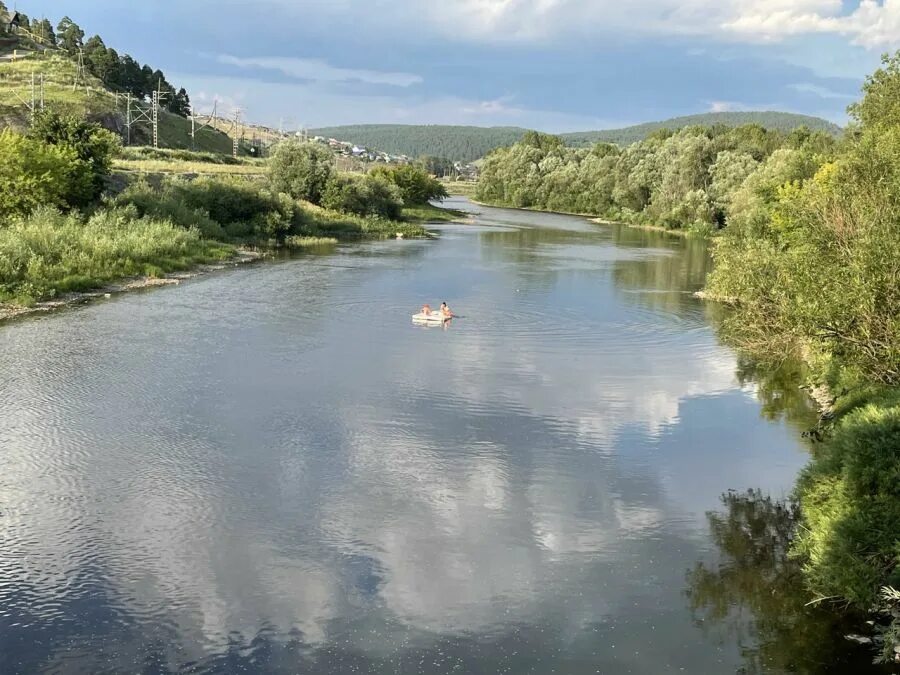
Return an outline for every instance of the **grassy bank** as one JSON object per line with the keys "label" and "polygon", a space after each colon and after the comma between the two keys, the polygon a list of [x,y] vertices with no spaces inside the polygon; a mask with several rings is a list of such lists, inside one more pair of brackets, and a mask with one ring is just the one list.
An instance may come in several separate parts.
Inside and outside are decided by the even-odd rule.
{"label": "grassy bank", "polygon": [[467,214],[461,211],[452,209],[439,207],[427,203],[422,205],[403,207],[403,220],[414,223],[443,222],[448,222],[457,221],[466,218]]}
{"label": "grassy bank", "polygon": [[0,230],[0,300],[23,305],[57,297],[65,293],[93,289],[123,278],[137,276],[157,277],[169,272],[189,269],[199,264],[226,260],[234,254],[234,247],[219,242],[204,240],[196,229],[184,229],[166,221],[138,216],[135,209],[119,209],[104,210],[86,218],[76,213],[65,215],[51,209],[40,209],[31,215],[14,221]]}
{"label": "grassy bank", "polygon": [[448,180],[442,182],[449,195],[454,196],[475,197],[477,191],[478,183],[475,181],[454,181]]}

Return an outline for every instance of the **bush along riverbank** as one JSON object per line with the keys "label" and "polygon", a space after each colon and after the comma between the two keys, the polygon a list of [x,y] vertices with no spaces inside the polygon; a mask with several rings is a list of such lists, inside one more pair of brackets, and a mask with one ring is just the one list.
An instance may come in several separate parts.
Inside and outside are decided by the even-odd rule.
{"label": "bush along riverbank", "polygon": [[805,579],[814,601],[869,610],[875,623],[871,636],[881,662],[900,662],[900,480],[900,53],[884,59],[882,67],[866,80],[863,99],[849,109],[855,121],[837,153],[796,169],[796,156],[745,182],[734,201],[744,204],[715,243],[715,268],[708,281],[708,296],[730,298],[735,305],[725,322],[725,331],[736,344],[751,353],[800,355],[811,365],[812,385],[827,387],[836,401],[817,431],[812,461],[800,478],[796,494],[803,518],[791,551],[802,562]]}
{"label": "bush along riverbank", "polygon": [[[6,130],[0,134],[0,302],[16,306],[26,306],[105,286],[119,279],[141,277],[157,278],[204,264],[247,259],[238,255],[238,249],[298,248],[369,238],[421,237],[428,234],[421,224],[433,218],[437,210],[428,203],[447,194],[438,182],[416,167],[386,167],[368,174],[348,176],[334,171],[332,154],[314,145],[292,142],[282,143],[267,167],[268,181],[246,176],[186,177],[168,176],[152,182],[139,178],[127,182],[116,195],[104,194],[115,155],[120,152],[117,137],[97,126],[79,119],[40,114],[26,137]],[[1,316],[17,313],[8,307]]]}
{"label": "bush along riverbank", "polygon": [[518,144],[492,152],[485,160],[474,197],[480,202],[493,205],[588,215],[625,223],[707,235],[720,230],[728,221],[752,208],[755,195],[787,182],[809,178],[818,166],[836,153],[837,142],[830,136],[801,128],[789,133],[767,130],[754,124],[730,129],[714,127],[687,127],[677,132],[661,131],[642,141],[623,148],[602,142],[589,149],[568,149],[560,138],[529,131]]}

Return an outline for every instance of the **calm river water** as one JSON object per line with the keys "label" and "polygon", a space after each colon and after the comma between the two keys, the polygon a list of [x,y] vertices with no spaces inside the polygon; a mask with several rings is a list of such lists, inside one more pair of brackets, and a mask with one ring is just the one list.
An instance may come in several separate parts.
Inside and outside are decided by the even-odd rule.
{"label": "calm river water", "polygon": [[[855,657],[825,616],[784,616],[793,599],[771,608],[780,567],[766,562],[768,538],[742,553],[736,539],[775,530],[784,511],[761,497],[786,497],[808,456],[802,441],[803,414],[782,415],[784,392],[755,382],[713,331],[713,309],[692,298],[710,267],[704,244],[562,216],[482,208],[456,198],[450,205],[475,211],[474,224],[438,226],[440,239],[366,243],[215,274],[180,285],[0,326],[0,673],[239,672],[288,673],[709,673],[798,668],[805,672],[849,667]],[[423,303],[444,300],[461,316],[445,329],[414,327],[409,317]],[[769,625],[781,617],[793,626],[788,633]]]}

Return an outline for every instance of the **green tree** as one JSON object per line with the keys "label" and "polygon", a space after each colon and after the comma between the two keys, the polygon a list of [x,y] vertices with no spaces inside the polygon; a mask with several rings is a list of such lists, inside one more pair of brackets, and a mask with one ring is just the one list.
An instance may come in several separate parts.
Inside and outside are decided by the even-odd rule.
{"label": "green tree", "polygon": [[320,203],[326,186],[333,173],[334,156],[329,150],[315,143],[304,143],[296,141],[287,141],[278,145],[269,164],[269,173],[273,188],[277,191],[286,193],[297,199],[302,199],[316,204]]}
{"label": "green tree", "polygon": [[127,54],[120,55],[120,74],[122,87],[136,97],[142,100],[146,95],[145,84],[140,64]]}
{"label": "green tree", "polygon": [[36,24],[32,31],[40,40],[45,46],[56,46],[57,42],[55,33],[51,23],[46,17]]}
{"label": "green tree", "polygon": [[191,107],[189,95],[184,88],[180,88],[177,92],[172,93],[170,97],[166,102],[166,106],[169,111],[179,116],[186,117],[190,114]]}
{"label": "green tree", "polygon": [[60,47],[66,51],[71,55],[75,55],[83,47],[84,31],[73,21],[66,15],[59,23],[57,27],[57,34]]}
{"label": "green tree", "polygon": [[440,182],[428,174],[424,169],[410,165],[403,165],[394,167],[378,166],[370,171],[370,175],[378,177],[396,185],[405,205],[417,205],[424,204],[432,200],[442,200],[448,196],[445,188]]}
{"label": "green tree", "polygon": [[60,208],[72,207],[71,195],[81,193],[85,188],[84,174],[75,153],[71,148],[50,145],[19,135],[7,129],[0,131],[0,227],[4,226],[10,217],[24,215],[43,205]]}
{"label": "green tree", "polygon": [[882,56],[882,67],[867,77],[863,87],[864,96],[861,101],[849,107],[849,112],[860,124],[867,128],[882,127],[900,127],[900,50],[892,55],[886,54]]}
{"label": "green tree", "polygon": [[85,65],[88,71],[103,82],[107,84],[114,78],[114,73],[118,67],[115,57],[115,53],[110,51],[99,36],[95,35],[90,38],[84,45],[83,50]]}
{"label": "green tree", "polygon": [[37,114],[28,134],[29,138],[54,146],[64,148],[72,152],[77,161],[77,169],[85,174],[85,178],[77,191],[72,191],[67,198],[68,205],[77,207],[85,206],[97,200],[104,189],[106,180],[110,173],[112,158],[119,146],[119,139],[111,132],[95,124],[74,116],[64,117],[56,113],[48,111]]}
{"label": "green tree", "polygon": [[375,216],[395,220],[401,216],[403,202],[399,190],[396,185],[378,176],[358,174],[335,174],[329,180],[322,196],[322,206],[331,209],[366,216]]}

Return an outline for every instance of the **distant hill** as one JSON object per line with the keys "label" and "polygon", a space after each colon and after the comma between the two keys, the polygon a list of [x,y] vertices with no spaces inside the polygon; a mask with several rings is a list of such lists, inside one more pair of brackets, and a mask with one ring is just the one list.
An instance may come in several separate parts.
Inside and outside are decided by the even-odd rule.
{"label": "distant hill", "polygon": [[[471,163],[496,148],[510,145],[520,140],[526,129],[518,127],[495,127],[420,125],[350,125],[310,129],[311,134],[353,143],[393,154],[403,154],[412,157],[428,155]],[[626,145],[643,139],[659,129],[677,129],[694,125],[721,125],[732,127],[752,123],[759,124],[767,128],[789,131],[801,125],[838,136],[842,131],[839,126],[821,118],[784,112],[761,112],[747,111],[698,114],[618,129],[560,134],[566,143],[574,147],[583,147],[602,141]]]}
{"label": "distant hill", "polygon": [[482,157],[495,148],[511,145],[521,139],[526,129],[515,127],[491,127],[428,125],[351,125],[310,129],[309,134],[345,141],[392,154],[416,157],[427,155],[446,158],[456,161],[470,162]]}
{"label": "distant hill", "polygon": [[800,126],[805,126],[814,131],[822,131],[836,136],[842,133],[841,127],[821,118],[798,114],[770,111],[747,111],[743,112],[730,112],[708,113],[679,117],[657,122],[653,122],[612,130],[578,132],[562,134],[567,144],[576,147],[590,146],[600,141],[626,145],[642,140],[653,133],[662,129],[676,130],[689,126],[711,126],[718,125],[733,127],[749,124],[758,124],[768,129],[788,132]]}

